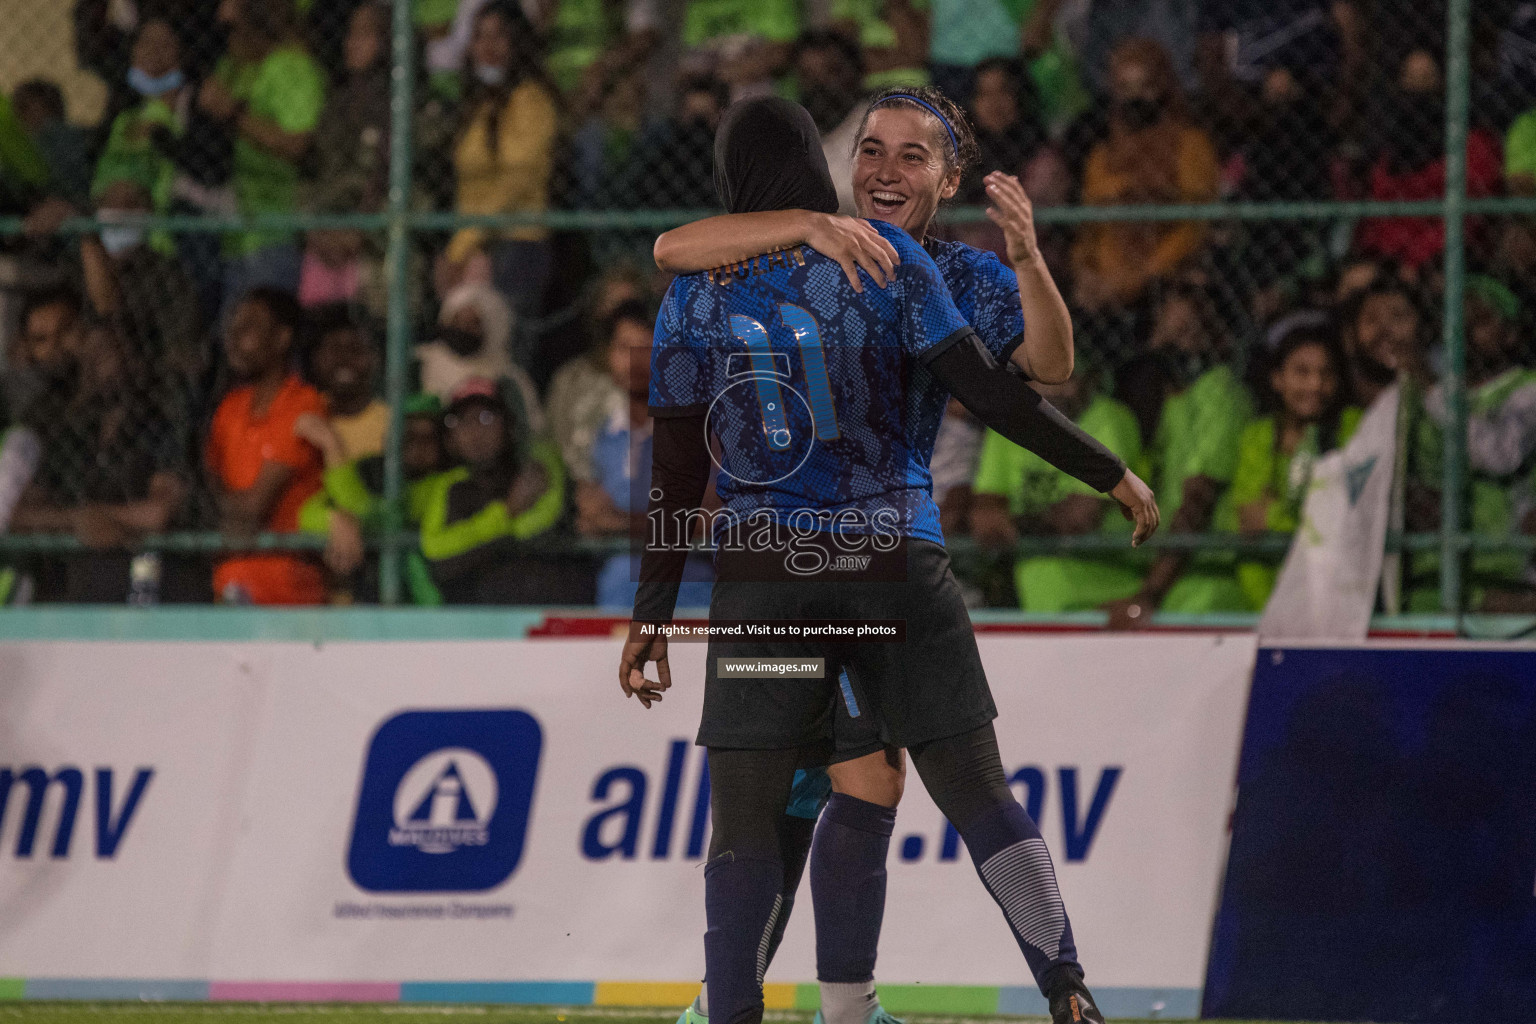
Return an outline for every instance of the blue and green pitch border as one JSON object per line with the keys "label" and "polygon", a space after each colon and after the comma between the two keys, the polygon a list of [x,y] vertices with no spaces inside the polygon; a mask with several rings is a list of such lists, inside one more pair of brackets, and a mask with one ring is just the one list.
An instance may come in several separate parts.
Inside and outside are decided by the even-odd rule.
{"label": "blue and green pitch border", "polygon": [[[226,982],[176,979],[0,978],[0,1002],[21,1000],[218,1002],[337,1002],[427,1004],[487,1004],[682,1008],[695,998],[699,982],[580,981],[388,982]],[[1034,986],[963,986],[907,984],[879,986],[881,1004],[894,1013],[969,1016],[1004,1015],[1047,1016],[1046,1002]],[[1191,988],[1099,988],[1095,992],[1102,1010],[1108,1017],[1192,1019],[1199,1016],[1200,990]],[[819,991],[815,983],[770,983],[763,986],[767,1009],[812,1011],[819,1006]]]}

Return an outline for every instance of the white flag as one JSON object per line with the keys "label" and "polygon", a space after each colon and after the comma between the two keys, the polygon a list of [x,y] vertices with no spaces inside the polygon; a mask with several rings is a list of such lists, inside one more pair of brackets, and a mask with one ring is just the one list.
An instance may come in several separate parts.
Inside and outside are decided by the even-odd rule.
{"label": "white flag", "polygon": [[1397,426],[1400,390],[1396,384],[1376,398],[1347,446],[1318,458],[1314,465],[1301,519],[1272,594],[1258,625],[1261,642],[1303,639],[1363,640],[1367,634],[1382,569],[1397,449]]}

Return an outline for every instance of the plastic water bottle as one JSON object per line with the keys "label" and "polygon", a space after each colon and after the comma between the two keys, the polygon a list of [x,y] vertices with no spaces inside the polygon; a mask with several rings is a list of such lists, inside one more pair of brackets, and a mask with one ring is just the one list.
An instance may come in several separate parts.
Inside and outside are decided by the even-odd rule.
{"label": "plastic water bottle", "polygon": [[143,607],[157,605],[159,601],[162,570],[161,558],[159,554],[154,552],[147,552],[134,556],[130,563],[130,593],[128,599],[130,605]]}

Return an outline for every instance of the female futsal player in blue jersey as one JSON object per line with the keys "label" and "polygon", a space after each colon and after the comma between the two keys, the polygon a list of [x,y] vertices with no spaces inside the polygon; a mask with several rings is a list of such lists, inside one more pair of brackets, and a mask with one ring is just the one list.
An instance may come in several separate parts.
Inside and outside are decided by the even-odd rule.
{"label": "female futsal player in blue jersey", "polygon": [[[1072,375],[1073,349],[1070,315],[1038,249],[1030,201],[1016,177],[996,170],[987,176],[988,216],[1004,230],[1009,267],[991,253],[929,236],[939,205],[954,195],[978,150],[962,110],[936,89],[890,89],[874,96],[860,130],[852,170],[854,195],[860,217],[895,224],[920,241],[936,263],[958,307],[992,355],[1042,383],[1060,383]],[[872,942],[848,942],[852,934],[878,935],[878,911],[871,904],[883,904],[885,852],[904,785],[905,763],[899,751],[881,750],[830,765],[833,793],[820,817],[809,853],[819,948],[845,950],[832,966],[837,977],[822,977],[824,1023],[887,1020],[874,999]],[[839,261],[856,290],[861,269],[883,286],[897,260],[893,247],[867,221],[801,209],[726,215],[699,221],[662,234],[654,247],[657,265],[673,273],[691,273],[803,244]],[[1118,481],[1100,484],[1137,522],[1136,543],[1156,529],[1159,514],[1151,491],[1131,472]],[[838,706],[838,749],[867,750],[879,727],[868,715],[855,722]],[[786,820],[815,818],[824,797],[814,773],[798,787]],[[683,1014],[680,1024],[708,1024],[703,996]],[[810,829],[790,827],[785,832],[787,843],[809,844]],[[1071,994],[1070,987],[1040,978],[1047,995]],[[1072,1019],[1078,1008],[1064,998],[1052,1011]],[[1070,437],[1041,436],[1043,446],[1071,446]],[[788,893],[773,944],[781,934],[793,896]]]}

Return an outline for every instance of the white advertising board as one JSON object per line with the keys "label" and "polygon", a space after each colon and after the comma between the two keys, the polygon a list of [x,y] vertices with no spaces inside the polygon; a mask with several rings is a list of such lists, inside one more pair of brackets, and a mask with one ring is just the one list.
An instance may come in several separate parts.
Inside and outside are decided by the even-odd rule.
{"label": "white advertising board", "polygon": [[[673,690],[649,712],[617,690],[617,641],[528,640],[511,642],[10,644],[0,655],[0,769],[12,777],[0,827],[0,977],[207,978],[230,982],[572,981],[696,979],[702,973],[702,869],[708,837],[702,751],[691,744],[702,695],[703,645],[673,644]],[[1096,986],[1198,990],[1203,975],[1254,647],[1252,636],[981,636],[981,649],[997,702],[1005,765],[1050,845],[1083,960]],[[992,986],[1027,985],[1027,972],[1003,920],[913,773],[897,820],[879,972],[883,982]],[[815,978],[808,885],[769,980]],[[74,767],[81,775],[72,843],[57,857],[53,847]],[[25,850],[32,766],[53,777]],[[124,801],[141,771],[152,772],[135,806]],[[101,825],[116,847],[100,856]]]}

